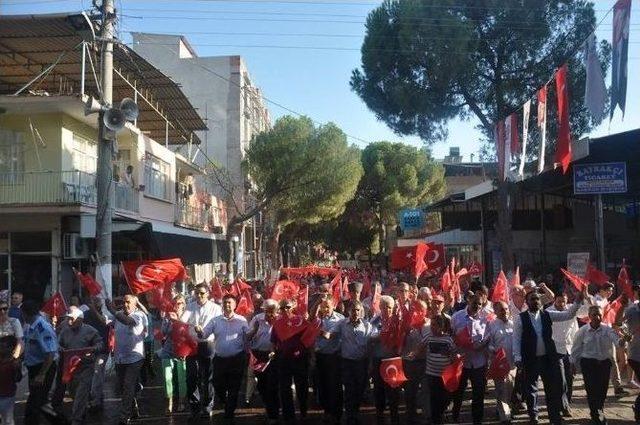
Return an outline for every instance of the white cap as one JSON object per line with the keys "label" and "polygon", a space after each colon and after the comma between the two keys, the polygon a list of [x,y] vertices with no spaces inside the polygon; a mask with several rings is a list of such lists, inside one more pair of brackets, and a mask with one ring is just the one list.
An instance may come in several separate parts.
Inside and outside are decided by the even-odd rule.
{"label": "white cap", "polygon": [[67,317],[73,318],[74,320],[80,318],[84,319],[84,314],[82,310],[79,308],[75,306],[71,306],[66,316]]}
{"label": "white cap", "polygon": [[524,281],[523,286],[527,287],[536,288],[537,288],[536,282],[532,279],[528,279]]}

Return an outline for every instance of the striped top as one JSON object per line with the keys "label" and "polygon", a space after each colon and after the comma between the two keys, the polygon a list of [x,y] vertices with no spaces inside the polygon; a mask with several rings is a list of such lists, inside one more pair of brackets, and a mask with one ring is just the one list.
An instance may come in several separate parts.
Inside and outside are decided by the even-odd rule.
{"label": "striped top", "polygon": [[456,349],[453,341],[451,337],[447,335],[441,336],[436,336],[429,334],[425,340],[427,356],[426,357],[426,374],[432,376],[441,376],[443,369],[448,365],[452,363],[452,359]]}

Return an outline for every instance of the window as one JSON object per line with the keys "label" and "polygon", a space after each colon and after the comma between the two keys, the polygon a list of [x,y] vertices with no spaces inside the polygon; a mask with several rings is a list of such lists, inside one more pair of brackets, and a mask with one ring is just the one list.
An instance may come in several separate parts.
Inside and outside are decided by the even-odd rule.
{"label": "window", "polygon": [[73,144],[72,159],[73,169],[90,174],[95,174],[97,169],[97,146],[96,142],[84,138],[75,134],[73,136]]}
{"label": "window", "polygon": [[170,164],[148,153],[146,155],[144,175],[145,181],[145,194],[161,199],[170,200]]}
{"label": "window", "polygon": [[0,183],[14,183],[22,181],[24,169],[24,134],[20,132],[10,131],[11,130],[0,129]]}

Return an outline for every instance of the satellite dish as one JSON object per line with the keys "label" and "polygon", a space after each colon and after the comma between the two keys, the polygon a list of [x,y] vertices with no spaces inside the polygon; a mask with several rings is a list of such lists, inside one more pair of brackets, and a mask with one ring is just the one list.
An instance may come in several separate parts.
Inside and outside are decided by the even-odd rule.
{"label": "satellite dish", "polygon": [[139,114],[139,110],[138,106],[133,99],[129,98],[123,98],[120,104],[120,109],[123,113],[126,120],[128,121],[132,121],[136,120]]}
{"label": "satellite dish", "polygon": [[124,127],[126,121],[124,113],[120,109],[114,108],[109,108],[105,113],[103,119],[104,125],[110,130],[116,132],[120,130]]}
{"label": "satellite dish", "polygon": [[90,96],[89,96],[86,102],[85,103],[84,112],[85,116],[100,112],[103,108],[103,107],[99,101],[94,98]]}

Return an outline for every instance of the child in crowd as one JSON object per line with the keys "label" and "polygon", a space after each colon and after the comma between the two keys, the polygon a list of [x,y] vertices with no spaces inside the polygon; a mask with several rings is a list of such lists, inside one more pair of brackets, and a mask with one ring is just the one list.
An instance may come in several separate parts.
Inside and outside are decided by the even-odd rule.
{"label": "child in crowd", "polygon": [[0,418],[3,425],[14,425],[14,409],[16,392],[18,383],[22,378],[21,363],[13,357],[13,352],[17,343],[16,337],[12,335],[8,335],[0,338]]}
{"label": "child in crowd", "polygon": [[427,336],[425,340],[427,356],[426,368],[426,372],[430,380],[432,422],[435,424],[442,424],[444,412],[449,402],[451,394],[445,389],[442,374],[444,368],[452,363],[456,354],[456,348],[453,340],[451,336],[451,328],[450,319],[443,315],[437,315],[431,321],[431,334]]}

